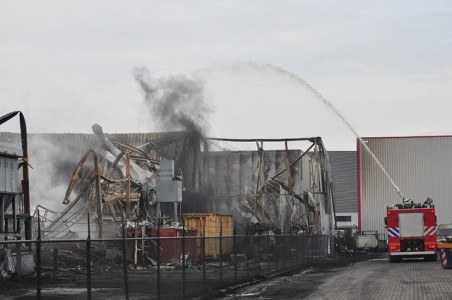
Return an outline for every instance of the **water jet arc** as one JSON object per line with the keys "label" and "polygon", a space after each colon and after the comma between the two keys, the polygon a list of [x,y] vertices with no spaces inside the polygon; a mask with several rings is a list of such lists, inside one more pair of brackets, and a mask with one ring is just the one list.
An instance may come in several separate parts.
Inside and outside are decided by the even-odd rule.
{"label": "water jet arc", "polygon": [[349,122],[345,118],[336,107],[333,106],[327,99],[308,83],[304,80],[296,75],[287,71],[280,67],[268,64],[260,67],[262,69],[266,69],[274,71],[282,75],[286,76],[292,80],[300,84],[312,92],[319,100],[336,114],[342,121],[353,133],[358,139],[360,143],[364,148],[368,152],[379,167],[396,190],[398,194],[402,199],[403,203],[409,200],[405,196],[398,187],[392,179],[386,170],[367,145]]}

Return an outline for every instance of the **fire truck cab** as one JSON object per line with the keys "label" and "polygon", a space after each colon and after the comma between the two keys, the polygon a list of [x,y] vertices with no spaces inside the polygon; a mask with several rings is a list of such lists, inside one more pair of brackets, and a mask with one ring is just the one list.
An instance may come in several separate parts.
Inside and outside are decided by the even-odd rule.
{"label": "fire truck cab", "polygon": [[424,257],[424,260],[436,261],[437,257],[436,230],[436,218],[434,205],[431,203],[416,204],[412,202],[410,203],[397,204],[387,208],[387,214],[385,218],[385,223],[387,234],[389,262],[401,261],[404,257]]}

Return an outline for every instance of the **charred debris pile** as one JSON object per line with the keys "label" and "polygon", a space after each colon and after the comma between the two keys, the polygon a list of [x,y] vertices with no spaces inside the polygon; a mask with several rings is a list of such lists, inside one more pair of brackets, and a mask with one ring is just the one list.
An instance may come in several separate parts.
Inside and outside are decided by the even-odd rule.
{"label": "charred debris pile", "polygon": [[[35,208],[35,218],[39,208],[44,239],[62,238],[69,233],[86,232],[86,228],[80,230],[78,224],[85,223],[89,214],[93,237],[101,239],[113,236],[112,229],[126,221],[130,228],[137,224],[149,228],[157,226],[178,226],[183,222],[182,215],[186,213],[231,215],[240,233],[253,234],[269,230],[274,234],[289,233],[312,234],[329,234],[332,227],[334,210],[332,198],[332,182],[327,153],[320,137],[292,139],[259,139],[249,140],[205,138],[188,132],[173,132],[153,134],[105,134],[98,124],[92,126],[94,134],[30,134],[31,155],[37,150],[32,147],[35,140],[45,140],[66,155],[58,155],[48,162],[59,173],[48,174],[55,185],[65,184],[65,193],[61,200],[52,199],[65,205],[57,208],[44,201],[45,195],[32,195],[32,203]],[[253,142],[257,144],[257,151],[208,151],[212,144],[220,141]],[[309,144],[306,150],[289,150],[287,146],[290,141],[305,141]],[[285,150],[264,150],[264,143],[285,142]],[[11,139],[11,134],[1,133],[0,140]]]}
{"label": "charred debris pile", "polygon": [[[269,231],[273,234],[329,234],[332,227],[333,204],[331,192],[332,188],[327,153],[320,138],[268,140],[257,140],[257,151],[208,151],[211,141],[249,142],[253,140],[204,139],[197,135],[181,132],[174,132],[154,136],[135,134],[105,134],[97,123],[93,128],[94,135],[84,141],[87,146],[91,141],[92,147],[85,152],[78,163],[63,162],[62,166],[76,165],[72,171],[63,201],[64,210],[56,212],[40,204],[40,213],[44,226],[42,230],[46,239],[61,238],[69,232],[78,232],[77,225],[85,222],[89,213],[93,235],[98,239],[120,236],[120,230],[111,230],[124,222],[127,228],[144,227],[148,229],[159,226],[182,226],[184,214],[213,214],[230,215],[242,235]],[[292,141],[308,141],[310,145],[306,151],[287,149],[287,142]],[[280,142],[286,144],[286,150],[264,151],[264,142]],[[64,143],[75,137],[65,135],[54,135],[50,137]]]}
{"label": "charred debris pile", "polygon": [[[173,230],[178,236],[178,230],[189,236],[248,235],[279,235],[290,234],[307,235],[330,234],[333,227],[334,208],[332,198],[332,182],[327,153],[320,137],[293,139],[259,139],[249,140],[206,138],[190,132],[174,132],[151,134],[105,134],[100,125],[94,124],[92,134],[30,134],[31,157],[38,147],[33,148],[34,141],[44,141],[58,149],[48,164],[53,165],[52,182],[56,185],[65,184],[65,193],[59,201],[63,209],[56,209],[44,201],[45,194],[32,201],[35,207],[33,226],[33,236],[38,235],[36,225],[39,218],[41,239],[73,241],[86,238],[88,223],[92,239],[112,239],[121,237],[124,230],[127,238],[155,237],[162,234],[162,229]],[[76,269],[83,256],[82,246],[71,242],[65,247],[44,252],[50,265],[56,254],[65,266],[59,268]],[[256,143],[257,151],[211,151],[212,145],[223,141]],[[133,245],[136,263],[138,252],[146,264],[154,264],[155,244],[138,242]],[[114,261],[114,252],[105,253],[105,245],[92,244],[94,258],[99,257],[99,262]],[[305,150],[288,150],[288,142],[303,141],[309,145]],[[265,143],[285,143],[285,150],[264,150]],[[178,265],[180,251],[162,259]],[[218,245],[213,241],[211,258],[218,257]],[[231,253],[232,246],[225,242],[221,254]],[[7,136],[10,141],[16,139],[12,134],[0,133],[0,140]],[[188,246],[193,255],[200,254],[196,246]],[[213,231],[207,232],[208,226],[216,227]],[[174,248],[174,244],[168,244],[167,248]]]}

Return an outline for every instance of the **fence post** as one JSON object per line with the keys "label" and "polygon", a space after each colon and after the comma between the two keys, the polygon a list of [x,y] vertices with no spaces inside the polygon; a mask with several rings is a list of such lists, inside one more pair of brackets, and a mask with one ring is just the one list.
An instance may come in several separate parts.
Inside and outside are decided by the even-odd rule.
{"label": "fence post", "polygon": [[90,227],[90,221],[89,212],[88,215],[88,234],[86,243],[87,251],[87,296],[88,300],[91,300],[91,246]]}
{"label": "fence post", "polygon": [[287,239],[285,235],[285,228],[283,225],[282,236],[281,236],[283,240],[282,255],[282,267],[285,268],[286,264],[286,256],[287,256],[289,252],[287,250]]}
{"label": "fence post", "polygon": [[[17,274],[17,279],[20,279],[22,275],[22,243],[20,242],[15,244],[16,248],[16,263],[15,270]],[[22,239],[19,237],[16,239],[20,241]]]}
{"label": "fence post", "polygon": [[233,241],[233,246],[234,264],[234,283],[237,282],[237,263],[238,265],[237,258],[237,247],[236,243],[237,235],[237,224],[238,223],[234,222],[234,226]]}
{"label": "fence post", "polygon": [[323,257],[324,249],[323,251],[324,247],[325,243],[324,244],[324,239],[325,235],[322,234],[319,239],[319,245],[320,243],[319,248],[319,258]]}
{"label": "fence post", "polygon": [[258,271],[258,275],[260,275],[261,271],[261,257],[260,246],[260,242],[261,232],[259,232],[257,236],[257,259]]}
{"label": "fence post", "polygon": [[123,265],[124,279],[125,293],[125,297],[127,300],[129,299],[128,284],[127,264],[126,246],[125,229],[125,225],[124,220],[123,211],[121,211],[122,230],[123,250]]}
{"label": "fence post", "polygon": [[246,235],[246,237],[248,240],[247,244],[248,246],[248,250],[246,256],[246,268],[247,280],[249,277],[249,256],[252,252],[252,249],[250,252],[251,241],[251,237],[250,235]]}
{"label": "fence post", "polygon": [[302,257],[301,261],[303,265],[306,264],[307,260],[306,255],[307,252],[306,239],[310,238],[309,237],[309,235],[302,235],[301,237],[300,235],[301,241],[302,251]]}
{"label": "fence post", "polygon": [[53,251],[53,280],[55,281],[57,279],[58,271],[58,265],[59,257],[58,248],[54,248]]}
{"label": "fence post", "polygon": [[316,253],[316,261],[318,261],[320,256],[320,250],[321,246],[320,248],[321,239],[322,235],[317,235],[316,240],[316,248],[317,246]]}
{"label": "fence post", "polygon": [[270,270],[270,230],[268,230],[267,233],[267,271],[269,274]]}
{"label": "fence post", "polygon": [[185,229],[184,220],[182,220],[182,275],[183,279],[182,290],[183,298],[185,298],[186,294],[186,286],[185,269],[186,262],[185,259],[185,251],[186,253],[185,244]]}
{"label": "fence post", "polygon": [[41,298],[41,233],[40,220],[40,216],[39,209],[37,210],[38,222],[38,234],[36,244],[36,251],[37,271],[37,299],[40,300]]}
{"label": "fence post", "polygon": [[206,239],[205,234],[205,225],[204,223],[203,230],[203,231],[201,239],[202,247],[201,251],[202,257],[201,256],[202,261],[203,279],[203,284],[204,292],[208,291],[207,290],[206,279],[206,273],[205,254]]}
{"label": "fence post", "polygon": [[279,269],[279,262],[278,262],[280,254],[279,252],[280,248],[279,243],[281,241],[279,236],[275,234],[274,235],[274,251],[273,249],[274,265],[275,271]]}
{"label": "fence post", "polygon": [[222,259],[223,253],[222,241],[223,243],[222,236],[222,222],[220,222],[220,238],[219,242],[220,252],[219,256],[220,258],[220,286],[222,286],[223,276],[223,264]]}
{"label": "fence post", "polygon": [[160,283],[160,262],[161,264],[160,257],[160,221],[158,218],[157,223],[158,221],[157,234],[157,241],[156,245],[157,249],[156,253],[157,257],[157,299],[160,299],[161,294]]}

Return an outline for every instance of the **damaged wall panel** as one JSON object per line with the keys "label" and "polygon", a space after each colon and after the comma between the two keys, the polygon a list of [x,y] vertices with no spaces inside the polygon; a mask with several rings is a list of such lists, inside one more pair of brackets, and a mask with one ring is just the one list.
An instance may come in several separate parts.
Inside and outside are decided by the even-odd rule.
{"label": "damaged wall panel", "polygon": [[[286,151],[264,151],[261,156],[258,151],[222,151],[209,153],[210,172],[207,181],[211,191],[213,200],[209,209],[217,213],[234,215],[238,220],[242,217],[249,218],[249,222],[258,222],[269,223],[281,231],[284,227],[289,230],[292,220],[300,225],[306,224],[306,219],[300,218],[299,214],[303,211],[302,204],[295,196],[301,199],[304,192],[310,189],[303,189],[302,176],[302,160],[294,164],[290,169],[291,178],[293,183],[292,188],[293,195],[281,188],[278,182],[288,185],[288,172],[284,172],[286,168]],[[304,153],[299,150],[291,150],[287,153],[290,162],[294,162]],[[276,181],[271,178],[280,173],[276,178]],[[243,205],[247,207],[245,211]],[[257,215],[261,216],[256,219]],[[307,182],[304,186],[308,186]]]}

